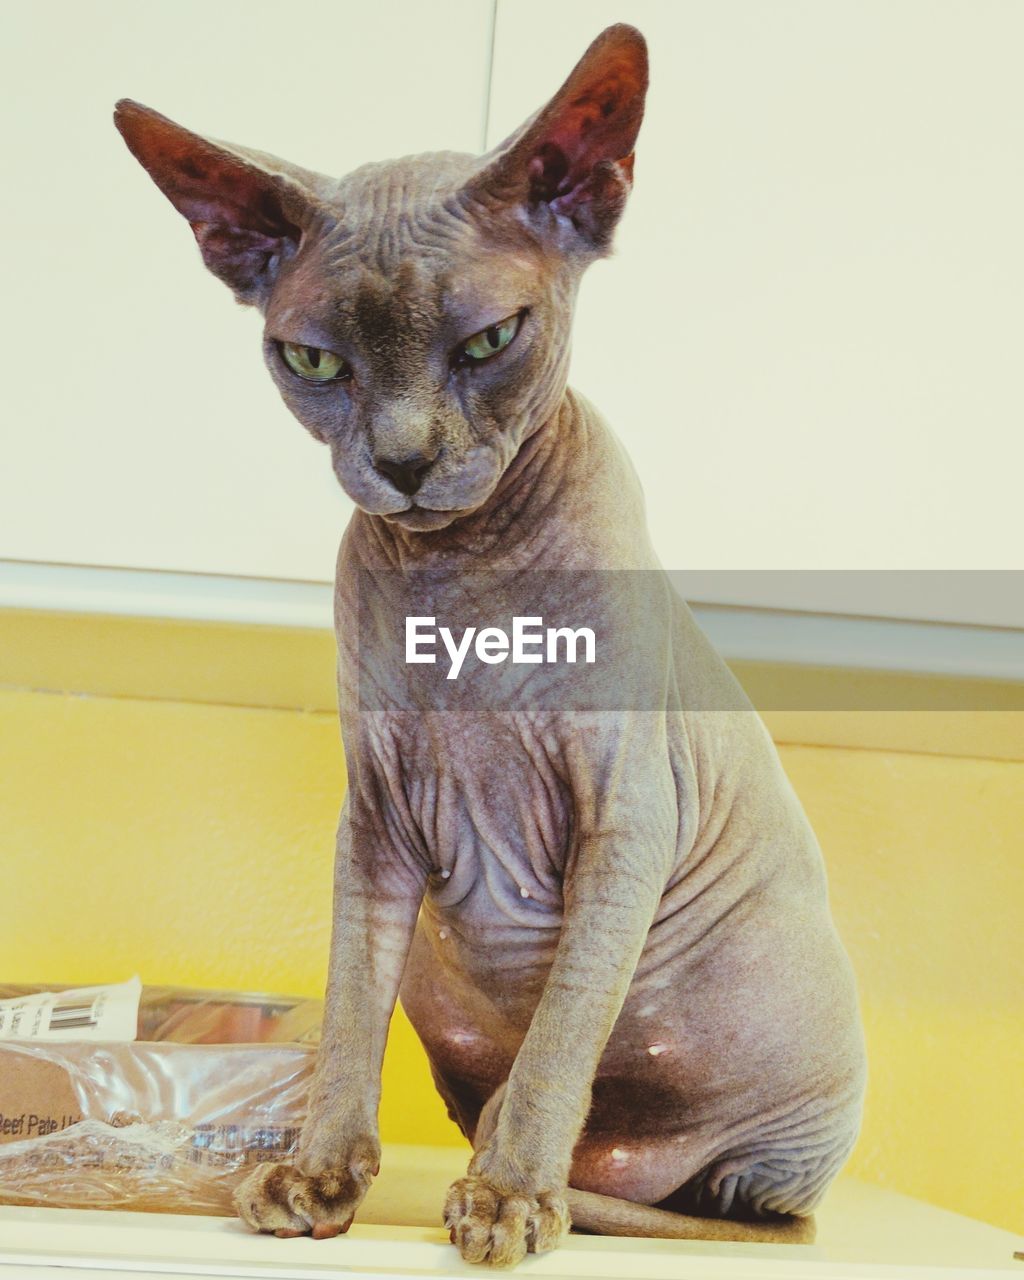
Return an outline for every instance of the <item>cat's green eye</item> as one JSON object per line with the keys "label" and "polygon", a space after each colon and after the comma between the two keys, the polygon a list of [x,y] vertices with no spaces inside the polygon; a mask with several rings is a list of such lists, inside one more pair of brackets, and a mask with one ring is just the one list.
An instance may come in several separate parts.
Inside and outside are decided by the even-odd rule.
{"label": "cat's green eye", "polygon": [[282,357],[292,371],[305,380],[310,382],[323,383],[347,377],[350,373],[349,366],[341,357],[331,352],[315,347],[282,342],[280,346]]}
{"label": "cat's green eye", "polygon": [[462,344],[457,353],[462,363],[478,363],[494,356],[507,347],[517,333],[524,313],[518,312],[473,335]]}

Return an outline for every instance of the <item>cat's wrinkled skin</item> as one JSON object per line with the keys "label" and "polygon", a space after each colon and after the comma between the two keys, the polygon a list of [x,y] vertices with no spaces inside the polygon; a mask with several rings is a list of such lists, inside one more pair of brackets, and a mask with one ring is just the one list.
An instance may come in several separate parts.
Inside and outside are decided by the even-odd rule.
{"label": "cat's wrinkled skin", "polygon": [[[489,156],[432,154],[364,167],[337,182],[252,151],[202,139],[136,103],[120,103],[116,121],[133,152],[192,225],[208,267],[266,316],[265,359],[286,403],[309,431],[329,445],[338,479],[359,506],[340,545],[335,596],[341,718],[351,783],[338,828],[334,920],[323,1036],[308,1117],[293,1166],[259,1167],[237,1190],[239,1214],[258,1230],[326,1237],[347,1229],[380,1160],[377,1117],[385,1036],[399,988],[451,1113],[475,1146],[467,1177],[452,1187],[443,1212],[464,1259],[503,1265],[554,1246],[569,1224],[616,1233],[791,1240],[809,1239],[808,1215],[849,1151],[858,1129],[865,1068],[852,973],[829,918],[821,854],[764,729],[680,602],[673,606],[671,650],[660,711],[538,712],[525,697],[462,719],[395,705],[360,711],[356,604],[401,633],[401,596],[356,600],[361,568],[434,569],[441,600],[475,570],[655,569],[638,484],[623,451],[595,410],[565,384],[573,303],[584,267],[605,254],[628,192],[647,79],[645,43],[634,29],[618,25],[600,35],[553,101]],[[347,360],[350,377],[318,387],[301,381],[281,359],[282,341],[323,349]],[[472,368],[452,359],[469,336],[517,313],[521,328],[505,351]],[[625,584],[597,602],[624,635],[635,605]],[[412,689],[420,668],[397,673]]]}

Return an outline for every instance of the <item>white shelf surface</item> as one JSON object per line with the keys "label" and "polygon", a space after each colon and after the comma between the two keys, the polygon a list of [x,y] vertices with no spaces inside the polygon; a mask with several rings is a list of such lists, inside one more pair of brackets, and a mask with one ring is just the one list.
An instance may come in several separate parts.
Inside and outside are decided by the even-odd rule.
{"label": "white shelf surface", "polygon": [[[462,1263],[438,1221],[446,1184],[465,1169],[465,1153],[456,1149],[389,1147],[380,1176],[350,1234],[333,1240],[287,1239],[251,1233],[241,1222],[231,1218],[0,1206],[0,1280],[98,1280],[102,1277],[259,1277],[265,1280],[315,1280],[333,1274],[359,1277],[495,1275],[494,1271]],[[1012,1256],[1024,1243],[1011,1233],[868,1184],[841,1178],[832,1188],[818,1214],[818,1241],[812,1246],[753,1245],[572,1236],[554,1253],[527,1259],[516,1273],[529,1276],[645,1280],[774,1280],[926,1278],[1024,1277],[1024,1264]]]}

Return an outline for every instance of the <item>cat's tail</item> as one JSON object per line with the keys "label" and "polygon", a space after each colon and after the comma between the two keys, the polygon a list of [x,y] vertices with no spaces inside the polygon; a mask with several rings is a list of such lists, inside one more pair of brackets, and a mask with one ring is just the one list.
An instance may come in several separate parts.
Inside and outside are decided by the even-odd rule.
{"label": "cat's tail", "polygon": [[596,1234],[667,1239],[713,1240],[759,1243],[811,1244],[815,1238],[816,1230],[814,1217],[780,1216],[770,1220],[752,1222],[690,1216],[595,1193],[569,1188],[565,1194],[573,1226]]}

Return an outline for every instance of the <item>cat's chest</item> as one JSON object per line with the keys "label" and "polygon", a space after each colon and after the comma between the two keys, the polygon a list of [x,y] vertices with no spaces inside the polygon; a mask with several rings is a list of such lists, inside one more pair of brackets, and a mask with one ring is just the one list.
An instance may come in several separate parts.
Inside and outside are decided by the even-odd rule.
{"label": "cat's chest", "polygon": [[395,722],[377,747],[373,768],[386,772],[390,793],[401,795],[429,874],[428,904],[439,916],[519,927],[542,926],[541,916],[561,918],[563,874],[573,833],[573,800],[558,753],[546,733],[522,716],[459,717],[442,715],[427,720]]}

